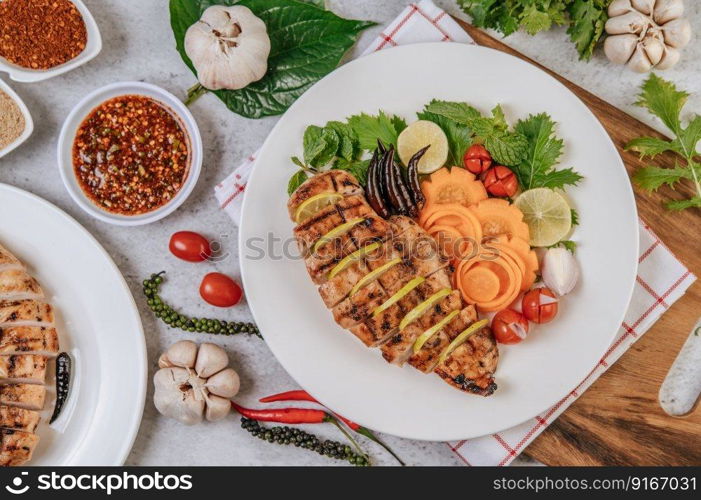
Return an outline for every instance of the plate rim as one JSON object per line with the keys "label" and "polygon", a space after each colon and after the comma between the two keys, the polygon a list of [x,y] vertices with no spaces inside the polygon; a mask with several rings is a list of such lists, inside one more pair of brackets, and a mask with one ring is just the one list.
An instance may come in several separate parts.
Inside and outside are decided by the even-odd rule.
{"label": "plate rim", "polygon": [[[142,421],[145,407],[147,389],[148,367],[148,360],[145,335],[141,318],[135,299],[121,271],[104,247],[84,226],[66,212],[51,202],[39,196],[24,189],[5,183],[0,183],[0,192],[6,190],[27,198],[54,212],[78,230],[83,233],[112,269],[118,275],[121,288],[129,299],[131,303],[138,328],[138,339],[137,352],[132,353],[137,359],[136,364],[140,366],[142,383],[135,390],[138,397],[138,411],[133,413],[129,425],[130,438],[122,442],[123,444],[115,454],[114,466],[120,466],[124,464],[133,447]],[[70,463],[76,453],[73,453],[68,459]]]}
{"label": "plate rim", "polygon": [[[525,64],[543,75],[575,99],[592,119],[605,139],[608,147],[613,153],[618,168],[627,176],[625,165],[610,136],[598,118],[582,100],[560,80],[538,65],[499,50],[475,44],[436,42],[425,42],[423,43],[412,43],[370,53],[343,64],[317,82],[290,106],[270,131],[259,151],[258,161],[271,146],[272,139],[288,114],[293,114],[304,101],[303,97],[341,69],[349,67],[367,59],[386,57],[387,52],[394,53],[432,47],[457,46],[467,50],[494,52],[507,56],[518,64]],[[635,257],[635,264],[628,279],[629,285],[626,295],[625,306],[619,314],[616,324],[621,325],[630,306],[635,286],[635,278],[638,269],[639,243],[639,216],[632,186],[629,182],[625,190],[626,204],[632,207],[632,220],[628,222],[636,229],[631,248]],[[570,393],[571,389],[567,389],[551,404],[527,417],[522,421],[511,426],[494,429],[484,433],[442,437],[438,439],[429,437],[410,435],[385,430],[381,431],[398,437],[421,441],[457,441],[485,436],[500,432],[527,422],[551,407]],[[242,202],[241,219],[238,234],[238,248],[240,257],[244,255],[246,216],[252,203],[246,195]],[[249,269],[244,258],[241,258],[241,278],[245,289],[249,289]],[[274,348],[266,341],[266,343],[278,362],[288,374],[300,387],[304,387],[279,359]],[[603,356],[616,335],[618,328],[614,328],[608,336],[609,342],[604,345],[599,356]],[[248,304],[255,321],[259,324],[255,303],[248,297]],[[256,178],[259,170],[257,161],[248,180],[248,186]],[[583,373],[582,380],[586,379],[587,375]]]}

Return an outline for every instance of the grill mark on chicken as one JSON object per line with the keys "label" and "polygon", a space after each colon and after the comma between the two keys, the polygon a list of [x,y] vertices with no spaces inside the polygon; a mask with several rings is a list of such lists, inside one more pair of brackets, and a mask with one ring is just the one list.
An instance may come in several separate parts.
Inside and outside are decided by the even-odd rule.
{"label": "grill mark on chicken", "polygon": [[9,300],[17,300],[29,298],[39,298],[43,297],[43,292],[37,281],[22,269],[6,269],[0,271],[0,301]]}
{"label": "grill mark on chicken", "polygon": [[497,345],[490,328],[483,328],[482,330],[469,337],[467,341],[454,350],[443,363],[439,363],[434,371],[449,384],[463,391],[485,396],[493,394],[497,387],[493,377],[497,364],[499,355]]}
{"label": "grill mark on chicken", "polygon": [[14,406],[6,406],[0,405],[0,428],[30,432],[34,432],[39,424],[40,416],[38,412]]}
{"label": "grill mark on chicken", "polygon": [[46,392],[46,388],[42,385],[28,384],[2,384],[0,387],[0,404],[10,406],[16,406],[33,410],[41,410],[44,404]]}
{"label": "grill mark on chicken", "polygon": [[316,175],[308,179],[293,193],[288,202],[288,211],[291,219],[294,219],[295,212],[301,203],[313,196],[323,193],[337,193],[345,196],[362,195],[364,191],[355,178],[347,172],[340,170],[331,170]]}
{"label": "grill mark on chicken", "polygon": [[37,326],[14,326],[10,327],[0,328],[0,355],[5,354],[25,353],[58,354],[58,337],[56,329],[51,327]]}
{"label": "grill mark on chicken", "polygon": [[0,327],[10,324],[18,324],[51,325],[54,323],[54,318],[53,309],[50,304],[34,300],[22,300],[20,301],[0,301]]}
{"label": "grill mark on chicken", "polygon": [[19,466],[24,464],[31,460],[32,454],[38,443],[39,437],[35,434],[19,431],[0,429],[0,466]]}
{"label": "grill mark on chicken", "polygon": [[0,379],[8,379],[1,382],[5,383],[26,383],[43,384],[45,379],[47,361],[47,357],[43,355],[33,354],[16,354],[0,356]]}

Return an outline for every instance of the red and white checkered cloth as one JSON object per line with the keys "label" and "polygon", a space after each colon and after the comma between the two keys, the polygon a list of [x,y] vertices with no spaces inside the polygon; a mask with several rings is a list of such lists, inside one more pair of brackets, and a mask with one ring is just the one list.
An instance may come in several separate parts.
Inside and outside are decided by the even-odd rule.
{"label": "red and white checkered cloth", "polygon": [[[446,443],[467,465],[508,465],[532,441],[571,404],[639,338],[652,326],[655,322],[688,288],[697,279],[664,245],[642,220],[640,226],[640,249],[639,266],[634,293],[624,321],[608,351],[585,379],[566,397],[544,413],[520,425],[493,435],[464,441]],[[466,43],[474,43],[465,31],[449,16],[429,0],[423,0],[419,3],[409,5],[366,50],[363,54],[403,44],[436,41],[448,41]],[[214,190],[221,207],[238,223],[241,213],[241,205],[246,182],[255,164],[256,151]]]}

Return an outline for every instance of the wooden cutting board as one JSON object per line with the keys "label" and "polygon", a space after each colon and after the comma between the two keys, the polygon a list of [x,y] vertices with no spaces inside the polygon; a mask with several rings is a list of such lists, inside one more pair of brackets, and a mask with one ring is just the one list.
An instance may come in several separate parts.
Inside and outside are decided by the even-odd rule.
{"label": "wooden cutting board", "polygon": [[[683,417],[671,417],[662,410],[658,401],[659,387],[701,313],[701,280],[695,283],[628,352],[602,376],[525,450],[526,454],[548,465],[699,465],[701,461],[701,410],[697,409]],[[662,207],[663,200],[692,196],[693,189],[691,185],[680,187],[676,192],[666,187],[655,193],[643,191],[633,184],[639,215],[690,270],[697,275],[701,275],[701,210],[695,209],[673,214]],[[663,137],[653,129],[469,24],[456,19],[478,44],[505,52],[534,64],[562,82],[588,106],[607,130],[618,150],[629,173],[643,165],[637,154],[624,151],[623,146],[635,137],[646,136]],[[655,163],[661,166],[674,166],[675,157],[671,153],[656,158]]]}

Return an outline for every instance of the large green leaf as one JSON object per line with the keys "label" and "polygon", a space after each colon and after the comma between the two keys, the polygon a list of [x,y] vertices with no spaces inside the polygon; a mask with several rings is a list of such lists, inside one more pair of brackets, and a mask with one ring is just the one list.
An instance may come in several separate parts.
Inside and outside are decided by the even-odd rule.
{"label": "large green leaf", "polygon": [[312,4],[291,0],[170,0],[170,17],[178,51],[189,68],[196,74],[194,67],[184,51],[184,39],[187,29],[199,19],[204,10],[213,5],[231,5],[238,4],[246,6],[265,22],[271,42],[271,50],[268,62],[268,71],[262,79],[239,90],[219,90],[214,92],[232,111],[246,117],[253,118],[281,114],[314,83],[336,68],[344,54],[355,42],[359,33],[376,23],[344,19]]}

